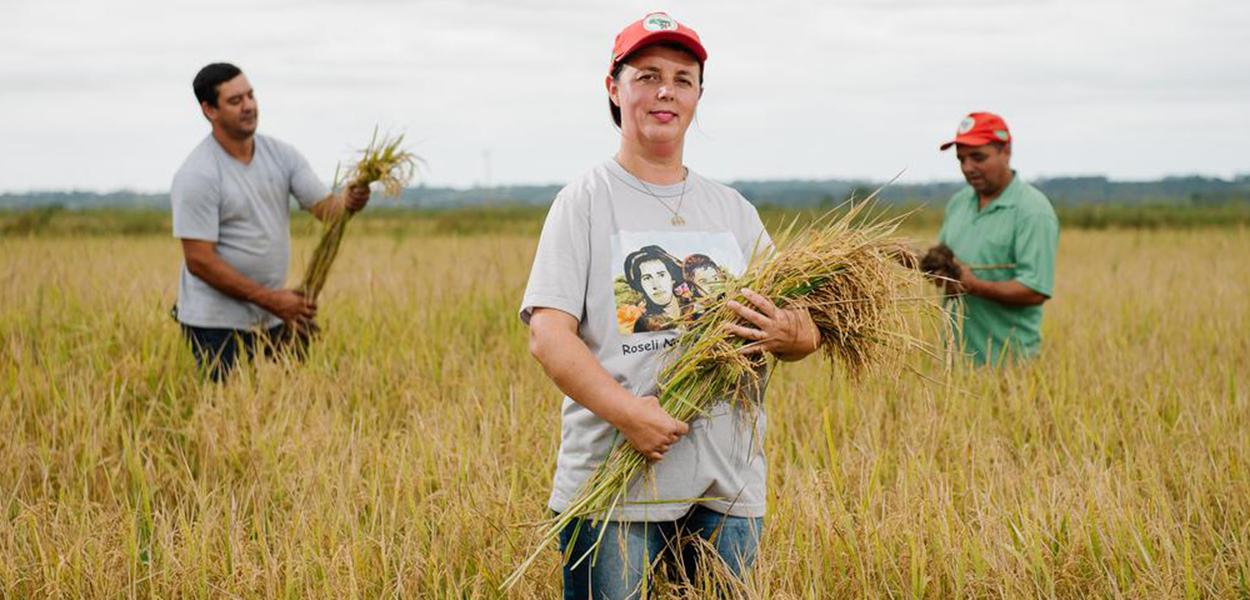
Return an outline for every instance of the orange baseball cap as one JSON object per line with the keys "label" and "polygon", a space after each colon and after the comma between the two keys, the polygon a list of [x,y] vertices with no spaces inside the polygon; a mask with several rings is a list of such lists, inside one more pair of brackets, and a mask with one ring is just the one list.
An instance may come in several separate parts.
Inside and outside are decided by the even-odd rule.
{"label": "orange baseball cap", "polygon": [[973,146],[979,146],[995,142],[1010,143],[1012,138],[1006,123],[1000,116],[987,112],[972,112],[960,122],[955,139],[941,145],[939,150],[944,151],[956,144],[963,144]]}
{"label": "orange baseball cap", "polygon": [[701,64],[707,59],[707,52],[702,44],[698,35],[694,30],[678,22],[665,12],[652,12],[622,30],[615,39],[609,71],[613,69],[625,58],[634,52],[648,45],[666,41],[678,43],[692,52]]}

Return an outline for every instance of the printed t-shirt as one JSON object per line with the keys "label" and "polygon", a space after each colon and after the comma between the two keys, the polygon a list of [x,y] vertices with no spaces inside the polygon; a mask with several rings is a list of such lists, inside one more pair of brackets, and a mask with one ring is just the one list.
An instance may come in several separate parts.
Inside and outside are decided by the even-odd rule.
{"label": "printed t-shirt", "polygon": [[[657,395],[657,376],[677,335],[670,316],[698,310],[699,300],[719,292],[727,275],[741,275],[754,254],[771,251],[771,242],[754,207],[734,190],[689,171],[682,200],[682,183],[664,186],[643,184],[611,158],[566,186],[556,197],[547,215],[519,315],[527,324],[534,308],[556,308],[579,319],[578,333],[599,362],[624,388],[638,396]],[[708,509],[735,516],[760,517],[765,509],[765,463],[762,444],[766,420],[762,405],[750,412],[724,401],[691,424],[691,431],[676,442],[662,460],[651,465],[650,475],[635,482],[624,508],[610,516],[615,521],[667,521],[685,515],[695,498]],[[618,430],[567,396],[563,399],[561,443],[549,508],[563,512],[618,439]],[[670,223],[679,203],[684,226]],[[659,500],[683,502],[636,504]]]}

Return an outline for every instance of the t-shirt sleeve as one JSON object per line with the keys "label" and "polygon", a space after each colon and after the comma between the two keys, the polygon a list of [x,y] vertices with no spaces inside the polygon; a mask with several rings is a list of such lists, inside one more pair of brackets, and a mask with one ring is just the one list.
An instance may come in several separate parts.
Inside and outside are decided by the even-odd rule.
{"label": "t-shirt sleeve", "polygon": [[175,238],[200,240],[214,242],[218,241],[220,222],[219,218],[221,199],[219,187],[213,178],[201,173],[183,170],[176,175],[171,185],[170,194],[173,234]]}
{"label": "t-shirt sleeve", "polygon": [[1054,275],[1055,259],[1058,241],[1058,221],[1054,215],[1041,213],[1026,215],[1017,222],[1014,238],[1014,251],[1016,259],[1015,279],[1027,287],[1048,297],[1052,297]]}
{"label": "t-shirt sleeve", "polygon": [[289,183],[292,194],[301,207],[306,210],[329,195],[330,191],[324,183],[319,179],[306,158],[293,147],[283,144],[282,146],[289,173]]}
{"label": "t-shirt sleeve", "polygon": [[561,192],[552,203],[542,230],[519,315],[527,326],[534,308],[551,308],[560,310],[573,316],[580,322],[584,313],[590,266],[590,245],[589,202],[566,190]]}

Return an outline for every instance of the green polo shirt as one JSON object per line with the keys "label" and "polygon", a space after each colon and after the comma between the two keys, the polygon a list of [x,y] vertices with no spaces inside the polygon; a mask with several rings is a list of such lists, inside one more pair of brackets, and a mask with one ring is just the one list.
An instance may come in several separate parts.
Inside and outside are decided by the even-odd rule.
{"label": "green polo shirt", "polygon": [[[976,192],[968,186],[955,194],[947,204],[939,240],[951,248],[959,261],[966,265],[1015,265],[1007,268],[974,271],[979,278],[991,281],[1016,281],[1048,297],[1052,296],[1055,258],[1058,241],[1058,219],[1046,195],[1013,173],[1012,181],[997,199],[980,211]],[[1039,352],[1041,337],[1042,306],[1014,307],[976,296],[965,295],[947,301],[964,349],[977,364],[999,364],[1006,358],[1031,358]]]}

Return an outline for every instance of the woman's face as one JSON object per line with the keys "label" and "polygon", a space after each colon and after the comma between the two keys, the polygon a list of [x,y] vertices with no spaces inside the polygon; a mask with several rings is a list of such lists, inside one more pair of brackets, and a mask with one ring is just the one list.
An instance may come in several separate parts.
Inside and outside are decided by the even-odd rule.
{"label": "woman's face", "polygon": [[673,277],[663,262],[657,259],[645,261],[639,265],[639,280],[643,292],[652,303],[661,306],[667,306],[673,299]]}
{"label": "woman's face", "polygon": [[662,46],[649,46],[632,55],[616,79],[608,77],[607,84],[610,97],[621,109],[621,134],[651,143],[671,143],[683,141],[685,132],[693,120],[701,92],[699,81],[700,66],[693,56],[683,51]]}

